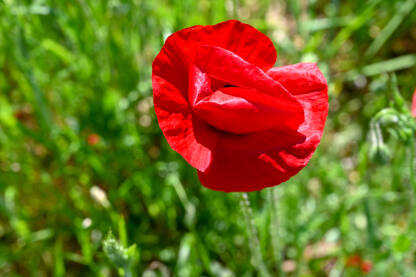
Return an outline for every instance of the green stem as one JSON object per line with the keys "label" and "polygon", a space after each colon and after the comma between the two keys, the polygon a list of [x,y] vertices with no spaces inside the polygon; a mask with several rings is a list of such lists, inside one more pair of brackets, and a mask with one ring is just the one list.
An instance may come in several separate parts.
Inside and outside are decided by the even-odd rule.
{"label": "green stem", "polygon": [[124,269],[124,277],[133,277],[131,270],[129,266],[126,266]]}
{"label": "green stem", "polygon": [[284,272],[281,269],[281,258],[282,260],[279,244],[278,237],[279,239],[279,225],[277,209],[277,204],[279,200],[278,191],[273,187],[268,189],[270,208],[270,213],[271,211],[270,218],[271,222],[270,223],[270,234],[272,245],[274,257],[274,263],[278,270],[279,274],[279,276],[284,276]]}
{"label": "green stem", "polygon": [[239,5],[238,0],[233,0],[232,5],[233,3],[233,16],[234,18],[238,18],[238,7]]}
{"label": "green stem", "polygon": [[[416,210],[414,206],[415,199],[416,183],[414,170],[415,168],[415,161],[414,163],[415,155],[415,139],[413,135],[410,139],[409,163],[409,167],[410,191],[410,199],[409,203],[410,207],[410,216],[409,221],[407,227],[406,234],[410,234],[410,238],[412,242],[415,240],[415,227]],[[409,250],[408,254],[412,257],[413,257],[415,249],[413,242],[412,245]]]}
{"label": "green stem", "polygon": [[263,261],[261,250],[256,228],[254,222],[253,212],[252,211],[249,198],[247,192],[241,193],[241,198],[240,202],[244,215],[248,231],[248,240],[251,253],[252,257],[252,263],[254,267],[256,267],[262,277],[269,277],[271,276],[266,267]]}
{"label": "green stem", "polygon": [[411,193],[410,198],[411,196],[410,203],[410,210],[411,212],[410,221],[408,225],[410,230],[414,230],[415,224],[416,210],[414,206],[415,197],[416,185],[415,174],[414,172],[415,168],[414,164],[415,156],[415,139],[412,135],[410,143],[409,168],[410,172],[409,176],[410,180],[410,187]]}
{"label": "green stem", "polygon": [[377,237],[374,225],[374,221],[372,215],[372,211],[370,202],[370,198],[367,196],[366,196],[363,201],[364,206],[364,210],[367,221],[367,227],[368,243],[371,248],[374,248],[376,245],[377,241]]}

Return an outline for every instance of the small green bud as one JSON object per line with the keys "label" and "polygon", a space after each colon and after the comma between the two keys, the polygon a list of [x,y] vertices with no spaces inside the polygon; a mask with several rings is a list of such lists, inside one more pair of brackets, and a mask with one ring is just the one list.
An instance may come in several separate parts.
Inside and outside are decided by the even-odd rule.
{"label": "small green bud", "polygon": [[372,144],[370,147],[369,151],[369,155],[370,159],[376,163],[376,164],[383,165],[387,164],[390,161],[391,155],[390,151],[387,146],[383,143],[381,144]]}
{"label": "small green bud", "polygon": [[380,125],[381,124],[372,122],[370,125],[369,140],[370,144],[369,153],[369,158],[377,164],[382,165],[383,165],[389,162],[390,160],[391,155],[389,150],[385,144],[384,143],[383,136],[381,130]]}
{"label": "small green bud", "polygon": [[115,238],[111,231],[110,231],[103,242],[103,249],[106,255],[112,263],[113,262],[118,268],[126,270],[130,268],[136,261],[138,256],[137,252],[136,245],[133,245],[128,248],[123,247]]}

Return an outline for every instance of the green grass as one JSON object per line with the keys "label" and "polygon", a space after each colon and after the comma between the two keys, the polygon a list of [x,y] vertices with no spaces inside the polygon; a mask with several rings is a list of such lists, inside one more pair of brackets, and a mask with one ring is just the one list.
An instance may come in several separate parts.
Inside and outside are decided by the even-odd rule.
{"label": "green grass", "polygon": [[[416,272],[414,231],[408,229],[411,198],[408,145],[386,133],[385,140],[393,155],[388,165],[378,165],[369,159],[367,138],[371,119],[380,110],[391,105],[394,95],[389,86],[390,72],[396,73],[400,90],[408,105],[416,84],[416,9],[413,1],[398,2],[385,0],[360,1],[184,0],[42,1],[0,0],[0,276],[117,276],[118,272],[106,256],[101,245],[110,229],[125,247],[136,244],[136,263],[133,267],[134,276],[227,276],[259,276],[250,262],[250,253],[246,235],[247,230],[239,202],[240,196],[207,190],[199,184],[195,171],[177,154],[170,149],[159,130],[152,106],[151,63],[167,36],[176,30],[198,24],[213,24],[233,17],[252,25],[269,35],[278,48],[278,66],[307,60],[317,62],[329,82],[330,111],[322,144],[306,169],[274,190],[278,201],[271,206],[269,191],[250,193],[264,263],[274,277],[279,271],[289,276],[360,276],[361,270],[345,267],[348,257],[357,253],[374,264],[369,276],[414,276]],[[283,267],[279,269],[274,263],[276,254],[271,245],[278,245]],[[271,216],[275,212],[278,220],[273,230],[275,242],[270,235]],[[97,145],[90,145],[87,138],[92,134],[99,134]],[[97,198],[97,186],[105,192],[104,198]],[[292,263],[296,265],[294,273],[287,270]]]}

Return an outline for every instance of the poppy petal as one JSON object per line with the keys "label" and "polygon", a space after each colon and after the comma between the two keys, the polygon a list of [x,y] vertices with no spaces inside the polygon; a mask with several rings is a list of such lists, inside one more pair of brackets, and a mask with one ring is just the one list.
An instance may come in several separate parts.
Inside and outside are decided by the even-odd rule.
{"label": "poppy petal", "polygon": [[240,88],[249,88],[247,89],[229,88],[229,92],[233,92],[238,96],[245,98],[250,101],[257,101],[265,96],[271,96],[275,98],[273,109],[277,112],[282,126],[292,131],[296,131],[297,127],[304,121],[303,108],[297,101],[279,82],[274,80],[259,68],[245,61],[230,51],[214,46],[203,45],[198,48],[197,55],[195,59],[195,65],[199,67],[202,71],[213,77],[227,82]]}
{"label": "poppy petal", "polygon": [[303,107],[305,114],[305,122],[300,126],[299,131],[307,136],[311,139],[318,140],[318,144],[322,135],[328,111],[328,106],[327,81],[315,63],[300,63],[297,64],[273,68],[267,72],[272,78],[282,83]]}
{"label": "poppy petal", "polygon": [[188,98],[190,105],[193,106],[204,98],[212,94],[211,85],[211,81],[209,77],[206,73],[201,71],[199,68],[192,64],[189,67],[189,79]]}
{"label": "poppy petal", "polygon": [[[171,44],[173,45],[165,45],[155,59],[152,64],[152,76],[157,76],[162,79],[163,79],[179,91],[183,98],[187,99],[188,79],[188,66],[187,59],[183,55],[181,51],[179,50],[177,45]],[[163,92],[159,93],[162,94]]]}
{"label": "poppy petal", "polygon": [[[291,144],[288,140],[284,147],[278,147],[267,150],[262,153],[249,152],[244,150],[236,151],[222,137],[218,141],[210,167],[204,172],[199,171],[198,175],[202,184],[211,189],[229,192],[234,191],[253,191],[280,184],[299,172],[308,162],[319,143],[322,135],[328,110],[328,101],[326,80],[315,64],[309,63],[280,67],[269,70],[268,74],[287,88],[303,107],[305,112],[305,121],[298,129],[306,138],[302,141]],[[279,139],[274,140],[277,146],[285,140],[287,136],[283,136]]]}
{"label": "poppy petal", "polygon": [[415,116],[416,118],[416,88],[413,94],[412,101],[411,112],[414,118]]}
{"label": "poppy petal", "polygon": [[163,48],[172,49],[181,49],[186,57],[192,57],[195,52],[195,45],[206,44],[220,47],[231,51],[248,62],[254,64],[265,71],[273,67],[276,61],[277,54],[274,45],[268,37],[251,26],[236,20],[230,20],[214,25],[203,26],[199,25],[184,29],[174,33],[167,39]]}
{"label": "poppy petal", "polygon": [[[245,92],[246,88],[231,87],[227,88],[223,88],[200,100],[193,108],[195,115],[199,117],[212,126],[223,131],[235,134],[245,134],[263,131],[276,130],[286,133],[290,133],[290,129],[296,131],[298,126],[292,123],[293,118],[285,119],[287,115],[286,112],[279,109],[280,105],[279,99],[274,97],[263,97],[256,91]],[[251,102],[244,98],[235,95],[245,95],[243,94],[257,95],[258,97],[255,102]],[[268,100],[268,102],[258,100]]]}
{"label": "poppy petal", "polygon": [[292,94],[298,95],[321,90],[326,89],[327,85],[327,81],[315,63],[300,63],[296,64],[286,66],[275,67],[266,72],[267,74],[280,83]]}
{"label": "poppy petal", "polygon": [[246,192],[260,190],[266,187],[276,185],[290,178],[286,169],[279,166],[279,162],[270,163],[266,160],[260,158],[262,154],[259,155],[251,152],[239,151],[234,151],[222,145],[216,148],[211,165],[205,172],[198,171],[198,175],[199,179],[204,186],[210,189],[227,192]]}
{"label": "poppy petal", "polygon": [[209,126],[192,117],[191,111],[187,102],[182,96],[178,89],[165,80],[157,76],[153,76],[152,79],[153,86],[155,111],[158,119],[159,125],[169,145],[185,159],[190,164],[195,168],[201,171],[205,171],[211,163],[212,154],[210,149],[215,147],[217,136],[213,131],[209,130]]}

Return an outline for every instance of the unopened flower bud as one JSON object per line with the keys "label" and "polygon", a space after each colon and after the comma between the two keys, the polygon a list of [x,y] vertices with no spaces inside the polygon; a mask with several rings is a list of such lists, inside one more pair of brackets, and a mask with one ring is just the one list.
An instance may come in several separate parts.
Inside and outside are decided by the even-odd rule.
{"label": "unopened flower bud", "polygon": [[387,146],[383,143],[379,144],[374,144],[370,146],[369,155],[370,159],[376,163],[380,165],[383,165],[389,162],[391,157],[391,155],[390,151]]}
{"label": "unopened flower bud", "polygon": [[137,260],[138,256],[135,244],[127,248],[121,245],[120,242],[116,240],[112,232],[109,232],[106,238],[103,242],[103,249],[110,261],[114,263],[117,267],[125,270],[130,268]]}

